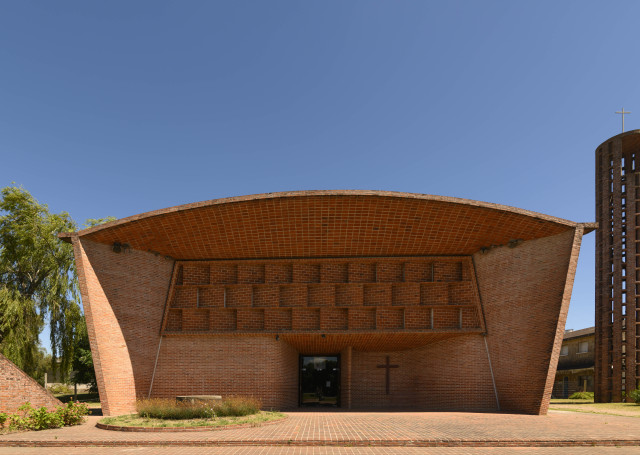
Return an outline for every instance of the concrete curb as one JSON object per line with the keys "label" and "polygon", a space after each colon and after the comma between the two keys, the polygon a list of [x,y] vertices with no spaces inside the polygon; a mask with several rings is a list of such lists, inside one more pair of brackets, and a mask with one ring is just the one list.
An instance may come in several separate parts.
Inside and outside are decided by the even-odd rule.
{"label": "concrete curb", "polygon": [[280,423],[289,418],[286,414],[284,417],[266,422],[256,423],[236,424],[217,427],[210,426],[192,427],[146,427],[124,426],[119,426],[97,423],[95,426],[100,429],[113,431],[134,432],[151,432],[155,433],[162,432],[191,432],[214,431],[219,431],[231,429],[238,429],[243,428],[258,427]]}
{"label": "concrete curb", "polygon": [[147,447],[151,446],[162,447],[175,447],[180,446],[197,447],[242,446],[318,447],[322,446],[343,447],[585,447],[640,446],[640,439],[545,440],[488,440],[460,440],[448,439],[436,440],[336,440],[332,441],[322,440],[275,440],[239,440],[235,441],[215,440],[197,440],[183,441],[169,440],[163,441],[151,440],[129,441],[91,440],[69,441],[56,441],[0,440],[0,447]]}

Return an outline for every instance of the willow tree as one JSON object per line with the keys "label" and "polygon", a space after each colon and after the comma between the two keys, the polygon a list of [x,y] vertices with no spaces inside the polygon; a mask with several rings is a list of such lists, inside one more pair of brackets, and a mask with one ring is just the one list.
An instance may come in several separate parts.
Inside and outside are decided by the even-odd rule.
{"label": "willow tree", "polygon": [[39,345],[38,337],[46,322],[50,327],[50,338],[53,361],[60,359],[59,366],[63,372],[69,371],[75,343],[78,336],[78,324],[83,316],[79,305],[77,283],[72,246],[57,239],[58,232],[75,231],[77,227],[67,212],[51,213],[46,205],[40,203],[27,191],[20,187],[11,186],[0,189],[0,351],[29,374],[33,374]]}

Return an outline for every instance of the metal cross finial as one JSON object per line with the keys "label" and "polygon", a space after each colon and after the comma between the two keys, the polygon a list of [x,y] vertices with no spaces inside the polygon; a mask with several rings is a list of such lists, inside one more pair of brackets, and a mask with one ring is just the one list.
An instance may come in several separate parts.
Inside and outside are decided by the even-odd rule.
{"label": "metal cross finial", "polygon": [[622,132],[624,132],[624,116],[625,114],[629,114],[632,112],[625,112],[624,109],[623,107],[621,111],[617,111],[614,113],[619,114],[623,115],[622,116]]}

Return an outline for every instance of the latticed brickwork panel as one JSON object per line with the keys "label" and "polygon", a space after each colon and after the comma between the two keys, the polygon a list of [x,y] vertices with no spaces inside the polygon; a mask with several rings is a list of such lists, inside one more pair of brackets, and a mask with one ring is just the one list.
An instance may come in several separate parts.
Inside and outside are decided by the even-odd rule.
{"label": "latticed brickwork panel", "polygon": [[165,333],[274,332],[407,331],[455,331],[481,329],[479,302],[471,260],[467,257],[424,257],[414,258],[281,260],[263,261],[215,261],[201,262],[181,261],[176,263],[163,326]]}

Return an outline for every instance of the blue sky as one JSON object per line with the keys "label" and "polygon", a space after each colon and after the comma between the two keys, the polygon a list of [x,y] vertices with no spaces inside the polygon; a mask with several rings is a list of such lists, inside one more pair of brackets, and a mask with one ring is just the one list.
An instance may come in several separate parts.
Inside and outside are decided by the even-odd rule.
{"label": "blue sky", "polygon": [[[594,149],[607,138],[620,132],[620,117],[613,113],[623,107],[630,111],[626,129],[640,128],[639,2],[537,1],[325,1],[49,2],[15,1],[0,2],[0,186],[18,182],[54,211],[67,210],[77,221],[110,215],[120,217],[179,204],[236,195],[303,189],[374,189],[455,196],[510,205],[579,221],[594,221]],[[594,234],[584,238],[567,327],[577,329],[594,324]]]}

